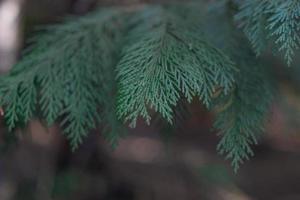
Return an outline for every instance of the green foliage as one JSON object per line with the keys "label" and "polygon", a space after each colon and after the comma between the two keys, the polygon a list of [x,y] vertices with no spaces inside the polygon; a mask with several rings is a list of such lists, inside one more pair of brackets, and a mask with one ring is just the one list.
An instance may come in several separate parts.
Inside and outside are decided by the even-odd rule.
{"label": "green foliage", "polygon": [[284,51],[284,57],[288,64],[291,64],[294,54],[294,50],[299,49],[300,42],[300,38],[299,31],[300,25],[299,21],[300,15],[300,2],[297,0],[292,0],[290,1],[280,1],[279,5],[274,8],[274,12],[268,20],[269,22],[268,28],[270,29],[271,35],[275,37],[275,43],[278,44],[280,51]]}
{"label": "green foliage", "polygon": [[[1,104],[5,109],[5,118],[9,128],[12,129],[16,127],[17,123],[26,123],[30,118],[34,117],[35,112],[39,112],[49,125],[62,118],[60,123],[73,148],[75,148],[81,143],[84,136],[102,120],[111,121],[113,116],[106,114],[111,111],[112,106],[108,106],[114,101],[114,73],[111,69],[115,61],[116,51],[120,41],[121,18],[121,14],[118,10],[108,9],[107,10],[91,14],[77,20],[68,20],[64,24],[46,27],[41,33],[32,39],[32,44],[25,52],[22,59],[7,76],[2,77],[1,82]],[[111,135],[109,140],[114,143],[119,134],[115,133],[113,138]]]}
{"label": "green foliage", "polygon": [[[268,113],[273,94],[273,87],[270,83],[268,75],[258,63],[252,62],[252,65],[248,65],[254,59],[250,57],[246,64],[241,64],[240,73],[237,78],[236,87],[233,92],[231,98],[230,96],[225,105],[221,106],[218,115],[214,124],[214,127],[220,131],[221,140],[218,145],[217,149],[222,154],[226,154],[226,158],[232,160],[232,165],[235,171],[238,169],[243,160],[247,160],[254,154],[250,146],[257,143],[257,138],[262,131],[263,133],[265,122],[267,112]],[[249,66],[253,66],[250,69]]]}
{"label": "green foliage", "polygon": [[236,14],[235,18],[239,23],[239,24],[243,29],[246,35],[249,39],[253,48],[257,55],[259,55],[264,51],[266,47],[267,33],[266,26],[267,28],[267,16],[266,16],[270,11],[272,8],[272,4],[267,0],[245,0],[240,6],[240,12]]}
{"label": "green foliage", "polygon": [[131,122],[131,126],[135,126],[137,118],[141,115],[149,124],[151,119],[148,108],[152,108],[161,114],[168,121],[172,124],[173,110],[182,96],[190,102],[194,96],[198,96],[205,105],[209,107],[213,93],[217,87],[222,87],[225,94],[227,94],[232,86],[234,66],[227,56],[200,38],[198,32],[189,31],[182,21],[172,13],[159,7],[151,7],[144,11],[139,12],[134,18],[138,24],[129,31],[127,39],[127,44],[124,48],[122,57],[117,67],[119,84],[118,114],[122,118]]}
{"label": "green foliage", "polygon": [[[59,25],[47,26],[31,40],[20,61],[8,74],[0,77],[0,105],[4,108],[6,122],[10,130],[25,124],[32,118],[37,117],[46,121],[48,125],[58,122],[73,148],[77,148],[87,134],[92,130],[100,126],[106,139],[114,146],[123,134],[123,122],[135,126],[138,119],[142,118],[149,124],[155,112],[172,125],[182,102],[190,103],[194,98],[198,98],[208,109],[216,114],[214,128],[218,130],[221,139],[217,150],[230,159],[235,170],[253,154],[252,145],[256,143],[263,129],[272,99],[274,88],[272,77],[267,65],[255,57],[263,52],[273,39],[278,46],[279,51],[284,51],[286,61],[290,64],[295,51],[299,45],[298,29],[299,1],[239,0],[234,1],[224,0],[212,7],[196,4],[181,4],[169,6],[148,6],[129,8],[112,8],[100,10],[75,20],[70,19]],[[240,26],[244,32],[238,30],[236,25]],[[244,37],[249,38],[250,44]]]}
{"label": "green foliage", "polygon": [[[231,164],[236,172],[240,165],[245,160],[249,159],[253,154],[251,146],[257,144],[257,140],[264,127],[266,120],[266,116],[270,108],[274,92],[274,83],[271,75],[266,66],[264,66],[255,57],[249,46],[238,30],[236,30],[232,21],[231,13],[226,4],[221,7],[216,8],[208,12],[204,21],[213,21],[214,23],[205,24],[206,36],[210,41],[214,42],[216,46],[229,53],[228,54],[238,67],[239,72],[234,74],[236,82],[231,94],[226,96],[222,96],[216,100],[214,110],[216,114],[216,119],[214,123],[214,128],[218,130],[221,137],[222,137],[217,147],[219,152],[226,155],[226,158],[231,160]],[[218,35],[221,31],[222,35]]]}
{"label": "green foliage", "polygon": [[268,39],[273,40],[278,47],[278,51],[284,51],[284,58],[289,66],[292,62],[292,60],[295,53],[295,50],[299,49],[300,41],[299,30],[300,26],[299,22],[300,12],[300,2],[297,0],[273,0],[275,1],[267,0],[239,0],[240,10],[236,16],[236,20],[243,29],[246,35],[249,39],[256,52],[258,55],[264,50],[268,43]]}

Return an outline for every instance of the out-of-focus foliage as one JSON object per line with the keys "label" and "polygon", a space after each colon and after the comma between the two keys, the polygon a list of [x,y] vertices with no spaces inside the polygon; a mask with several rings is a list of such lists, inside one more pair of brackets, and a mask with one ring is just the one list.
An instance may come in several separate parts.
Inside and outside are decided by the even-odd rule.
{"label": "out-of-focus foliage", "polygon": [[284,55],[284,58],[289,66],[292,62],[295,50],[299,49],[300,41],[299,29],[300,27],[299,19],[300,15],[300,2],[297,0],[288,0],[290,1],[282,0],[241,0],[236,2],[240,3],[239,4],[239,11],[235,17],[237,21],[244,31],[246,35],[249,39],[254,49],[258,55],[263,51],[264,51],[269,41],[274,41],[274,44],[278,47],[278,51],[282,51]]}
{"label": "out-of-focus foliage", "polygon": [[116,131],[112,134],[106,134],[110,142],[114,143],[119,134],[118,126],[112,110],[114,110],[114,102],[115,86],[113,66],[115,62],[116,51],[120,42],[120,32],[123,19],[120,12],[116,9],[106,9],[86,16],[77,20],[68,20],[63,24],[48,26],[30,40],[30,47],[26,49],[21,60],[11,71],[8,75],[1,77],[1,103],[5,110],[5,118],[9,129],[13,129],[20,123],[27,123],[32,117],[41,116],[50,125],[59,119],[64,132],[69,139],[73,148],[76,148],[81,143],[84,136],[101,121],[110,122],[111,129]]}

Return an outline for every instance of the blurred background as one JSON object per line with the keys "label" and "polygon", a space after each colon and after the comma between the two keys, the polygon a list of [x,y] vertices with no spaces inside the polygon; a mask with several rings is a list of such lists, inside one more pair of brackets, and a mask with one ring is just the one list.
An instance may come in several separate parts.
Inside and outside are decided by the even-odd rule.
{"label": "blurred background", "polygon": [[[44,128],[38,121],[32,121],[28,126],[27,133],[16,132],[15,134],[6,132],[2,117],[0,122],[0,200],[154,200],[285,200],[300,200],[300,194],[300,75],[300,70],[299,66],[289,68],[282,66],[280,61],[272,57],[270,62],[274,62],[274,69],[277,73],[279,82],[279,94],[273,104],[266,132],[259,145],[255,147],[255,157],[243,165],[237,174],[233,173],[229,163],[216,153],[216,145],[219,139],[210,130],[212,122],[212,116],[203,109],[197,101],[189,105],[190,115],[175,128],[171,129],[165,125],[163,129],[156,124],[148,126],[141,122],[135,130],[129,130],[128,136],[121,140],[119,146],[114,150],[104,141],[98,131],[94,131],[77,151],[71,152],[67,142],[60,133],[57,127]],[[34,27],[38,25],[59,22],[63,16],[72,14],[81,15],[98,6],[124,5],[165,2],[161,0],[12,0],[0,0],[0,73],[7,73],[12,66],[18,59],[25,40],[32,34]]]}

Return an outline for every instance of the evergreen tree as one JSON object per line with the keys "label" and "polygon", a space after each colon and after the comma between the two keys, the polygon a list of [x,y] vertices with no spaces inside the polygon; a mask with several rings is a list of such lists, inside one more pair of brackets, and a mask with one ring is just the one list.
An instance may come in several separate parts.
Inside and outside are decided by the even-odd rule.
{"label": "evergreen tree", "polygon": [[271,47],[282,53],[287,65],[291,65],[294,55],[300,44],[299,28],[300,4],[299,0],[222,0],[209,4],[200,2],[164,5],[145,5],[138,7],[114,7],[99,9],[85,16],[66,19],[63,23],[42,28],[28,42],[28,46],[24,51],[20,60],[7,75],[0,77],[0,104],[3,108],[6,122],[9,130],[24,125],[34,117],[38,117],[49,125],[58,122],[74,150],[77,148],[90,131],[100,124],[105,125],[104,135],[112,145],[116,145],[127,123],[134,128],[138,118],[143,118],[149,125],[154,111],[159,114],[169,123],[173,123],[174,113],[178,108],[179,103],[183,100],[189,103],[195,98],[199,99],[207,109],[215,114],[214,128],[219,132],[220,140],[217,150],[231,160],[236,171],[240,164],[254,154],[251,147],[257,140],[263,130],[276,88],[272,72],[261,56],[265,52]]}

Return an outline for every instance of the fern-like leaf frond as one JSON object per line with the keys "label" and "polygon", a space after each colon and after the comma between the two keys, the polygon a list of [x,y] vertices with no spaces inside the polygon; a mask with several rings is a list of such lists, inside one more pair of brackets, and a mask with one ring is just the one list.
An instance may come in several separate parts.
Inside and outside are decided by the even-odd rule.
{"label": "fern-like leaf frond", "polygon": [[268,19],[269,23],[268,28],[270,29],[271,35],[275,37],[275,42],[279,47],[279,51],[284,51],[284,58],[289,65],[291,64],[294,56],[294,51],[299,49],[300,43],[300,37],[299,33],[300,27],[300,2],[297,0],[291,0],[289,1],[278,1],[280,2],[276,7],[273,14]]}
{"label": "fern-like leaf frond", "polygon": [[[235,89],[230,97],[227,97],[227,100],[225,104],[219,108],[214,127],[220,131],[221,140],[220,141],[217,148],[221,154],[226,154],[226,158],[231,160],[232,166],[236,172],[240,165],[245,160],[249,159],[249,156],[253,156],[251,145],[257,144],[257,139],[260,133],[264,130],[266,115],[270,108],[270,103],[272,102],[273,92],[273,87],[268,76],[268,73],[263,70],[264,68],[253,61],[251,69],[249,65],[241,65],[241,71],[238,75]],[[249,59],[248,64],[252,62]]]}
{"label": "fern-like leaf frond", "polygon": [[292,62],[295,51],[299,49],[300,41],[300,37],[299,33],[300,25],[299,21],[300,17],[300,4],[298,0],[291,0],[287,1],[283,0],[276,0],[272,1],[268,0],[241,0],[243,1],[238,1],[240,8],[239,12],[236,14],[235,18],[237,22],[242,28],[250,41],[255,51],[259,55],[263,51],[268,43],[268,40],[274,41],[277,47],[279,52],[283,52],[285,60],[289,66]]}
{"label": "fern-like leaf frond", "polygon": [[[267,67],[261,64],[248,44],[239,30],[236,29],[232,17],[232,12],[227,8],[228,4],[221,8],[217,12],[213,10],[209,12],[204,20],[214,22],[205,25],[206,37],[218,47],[229,53],[229,55],[235,62],[238,67],[238,71],[235,75],[235,86],[230,95],[222,95],[215,99],[213,110],[216,116],[214,127],[218,131],[221,138],[217,148],[220,153],[226,155],[226,158],[231,160],[231,164],[236,172],[240,165],[253,154],[252,145],[257,144],[257,140],[263,130],[266,121],[266,117],[270,108],[274,92],[274,85],[270,72],[266,69]],[[218,33],[222,33],[221,37]]]}
{"label": "fern-like leaf frond", "polygon": [[256,54],[259,55],[265,50],[267,43],[268,34],[267,27],[268,26],[267,22],[268,14],[272,11],[273,7],[273,3],[272,2],[271,4],[269,0],[244,0],[240,5],[240,11],[235,15],[235,19],[238,23],[238,24],[243,30],[245,34],[248,38]]}
{"label": "fern-like leaf frond", "polygon": [[[2,77],[1,81],[1,104],[5,110],[5,117],[11,129],[15,127],[18,122],[26,123],[32,116],[38,104],[43,117],[44,117],[49,125],[61,118],[63,118],[61,125],[73,148],[77,148],[89,131],[94,128],[105,116],[101,114],[106,107],[102,108],[106,101],[111,102],[113,91],[108,91],[106,88],[114,84],[114,75],[103,72],[106,70],[112,71],[120,39],[122,29],[121,20],[124,20],[124,14],[117,9],[107,9],[98,11],[76,20],[68,20],[64,23],[59,25],[47,26],[42,33],[36,35],[31,41],[31,46],[26,49],[22,59],[12,70],[7,76]],[[101,113],[100,107],[103,109]]]}
{"label": "fern-like leaf frond", "polygon": [[183,96],[190,102],[194,96],[198,96],[205,105],[209,106],[211,101],[211,97],[216,87],[222,87],[225,94],[228,93],[233,84],[233,76],[234,66],[230,59],[221,52],[207,43],[199,37],[199,32],[192,32],[187,30],[180,18],[160,7],[151,7],[146,10],[134,16],[135,20],[134,26],[128,34],[127,43],[123,51],[123,55],[117,67],[118,73],[119,88],[118,103],[118,116],[126,121],[130,121],[132,126],[135,126],[137,118],[141,115],[149,124],[151,119],[149,107],[160,113],[168,121],[172,124],[173,109],[177,104],[179,99]]}

